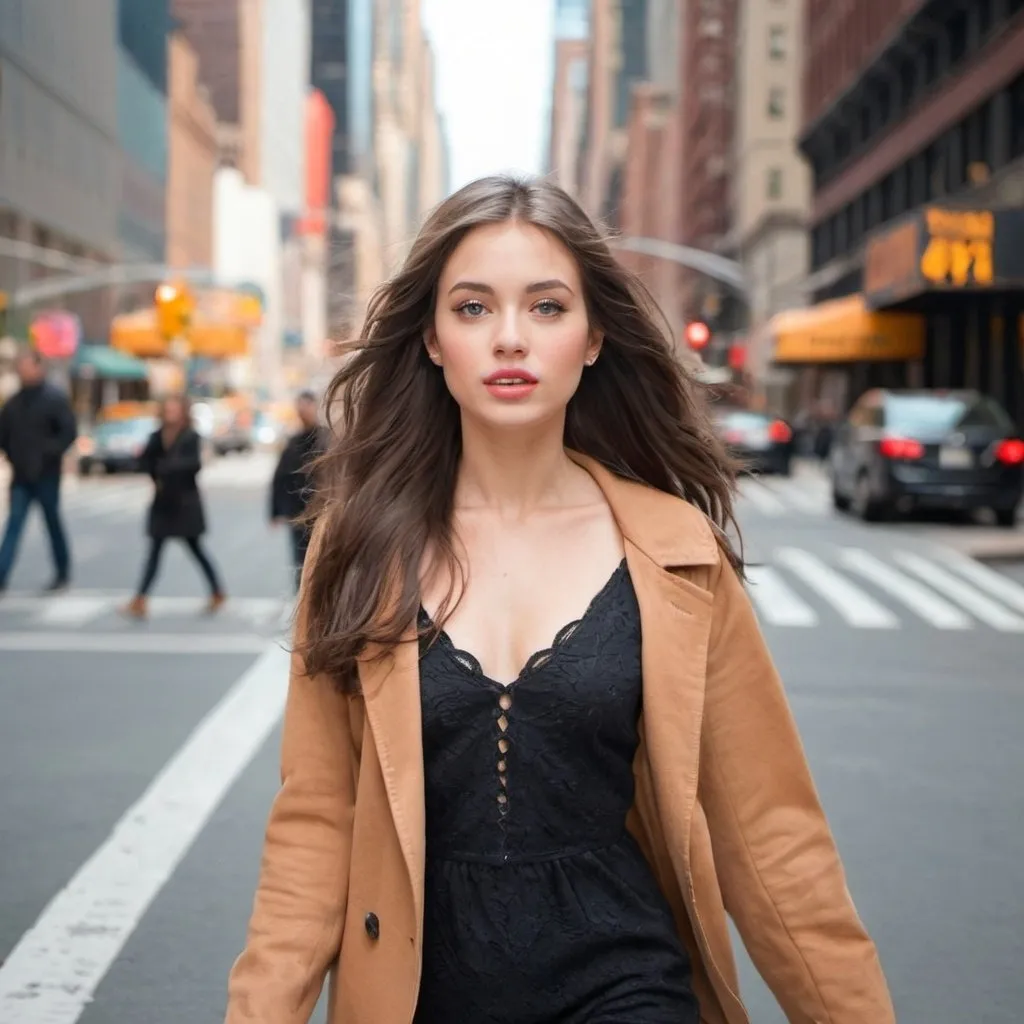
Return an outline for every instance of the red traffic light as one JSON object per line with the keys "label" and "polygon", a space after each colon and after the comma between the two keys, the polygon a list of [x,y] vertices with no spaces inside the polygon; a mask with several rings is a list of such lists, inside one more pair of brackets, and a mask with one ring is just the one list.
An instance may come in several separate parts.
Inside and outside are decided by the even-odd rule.
{"label": "red traffic light", "polygon": [[695,321],[687,324],[684,335],[686,342],[691,349],[698,350],[703,349],[709,343],[711,336],[711,332],[707,324],[700,321]]}

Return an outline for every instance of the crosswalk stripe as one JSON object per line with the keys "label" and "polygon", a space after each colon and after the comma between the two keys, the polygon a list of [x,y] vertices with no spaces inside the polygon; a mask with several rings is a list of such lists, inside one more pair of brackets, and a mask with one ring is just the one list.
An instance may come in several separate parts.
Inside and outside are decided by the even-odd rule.
{"label": "crosswalk stripe", "polygon": [[109,598],[92,596],[63,595],[59,597],[44,600],[37,616],[38,621],[48,625],[83,626],[103,615],[113,604]]}
{"label": "crosswalk stripe", "polygon": [[848,622],[856,628],[872,628],[893,629],[899,627],[899,620],[892,612],[829,566],[821,559],[807,551],[796,548],[781,548],[775,554],[775,561],[789,570],[820,595]]}
{"label": "crosswalk stripe", "polygon": [[768,515],[776,516],[784,513],[786,509],[785,505],[779,497],[758,481],[750,478],[746,478],[740,482],[739,489],[741,496],[756,506],[758,510]]}
{"label": "crosswalk stripe", "polygon": [[1024,613],[1024,586],[980,563],[951,549],[940,548],[936,555],[944,564],[982,589],[1017,611]]}
{"label": "crosswalk stripe", "polygon": [[1024,632],[1024,620],[942,567],[910,551],[896,551],[893,558],[901,565],[917,575],[932,587],[963,607],[981,621],[998,630],[1008,632]]}
{"label": "crosswalk stripe", "polygon": [[960,610],[915,580],[892,568],[865,550],[857,548],[844,548],[840,553],[840,561],[848,569],[866,579],[906,605],[913,612],[938,629],[963,630],[972,629],[972,620]]}
{"label": "crosswalk stripe", "polygon": [[814,610],[787,585],[777,571],[767,566],[748,566],[747,573],[751,584],[749,592],[761,618],[771,625],[797,627],[811,627],[817,624],[818,618]]}
{"label": "crosswalk stripe", "polygon": [[793,481],[780,482],[763,480],[762,485],[768,488],[782,501],[791,505],[800,511],[814,515],[821,514],[826,511],[827,505],[823,496],[815,494],[800,484]]}

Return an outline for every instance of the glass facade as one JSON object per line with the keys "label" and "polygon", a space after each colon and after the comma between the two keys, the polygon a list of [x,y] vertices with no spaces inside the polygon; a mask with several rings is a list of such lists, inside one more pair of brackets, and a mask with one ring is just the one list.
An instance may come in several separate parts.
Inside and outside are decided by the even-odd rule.
{"label": "glass facade", "polygon": [[168,84],[168,36],[171,26],[168,0],[118,0],[118,28],[120,45],[131,55],[142,74],[160,92],[166,95]]}
{"label": "glass facade", "polygon": [[117,80],[118,100],[118,132],[123,153],[121,200],[118,221],[124,258],[163,261],[166,248],[165,203],[168,147],[167,97],[149,78],[125,49],[119,47]]}

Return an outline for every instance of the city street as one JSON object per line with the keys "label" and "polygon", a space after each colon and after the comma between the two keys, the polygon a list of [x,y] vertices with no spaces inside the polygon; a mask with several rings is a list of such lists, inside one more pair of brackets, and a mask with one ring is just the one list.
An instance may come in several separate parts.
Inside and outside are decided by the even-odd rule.
{"label": "city street", "polygon": [[[230,602],[215,618],[204,617],[201,581],[183,550],[169,548],[147,624],[127,622],[117,612],[141,572],[148,484],[136,478],[69,479],[65,502],[76,566],[73,590],[56,598],[36,596],[51,574],[41,525],[34,522],[0,611],[0,814],[4,823],[0,869],[0,1020],[5,1024],[216,1024],[224,1008],[226,974],[241,945],[258,869],[263,823],[278,780],[277,745],[287,659],[283,646],[291,607],[286,537],[266,524],[268,456],[224,457],[204,472],[212,554],[223,571]],[[850,889],[881,951],[902,1022],[1019,1024],[1023,999],[1020,892],[1024,891],[1024,570],[989,568],[934,543],[911,527],[866,526],[832,511],[826,479],[803,467],[792,479],[743,481],[740,513],[755,605],[790,695],[820,791],[847,865]],[[744,991],[754,1024],[778,1024],[784,1019],[749,965],[743,962]]]}

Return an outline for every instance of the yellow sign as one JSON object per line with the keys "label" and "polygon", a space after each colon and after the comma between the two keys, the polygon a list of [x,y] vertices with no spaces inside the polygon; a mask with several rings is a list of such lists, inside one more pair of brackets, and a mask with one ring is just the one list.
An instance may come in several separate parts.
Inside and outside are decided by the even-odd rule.
{"label": "yellow sign", "polygon": [[990,286],[994,278],[993,261],[994,215],[990,212],[975,212],[928,209],[926,215],[929,241],[921,260],[920,267],[923,277],[932,284],[951,284],[957,287],[972,285]]}
{"label": "yellow sign", "polygon": [[[148,309],[115,317],[110,330],[111,347],[138,357],[167,357],[171,352],[171,343],[161,328],[156,310]],[[197,315],[191,319],[187,335],[188,354],[216,359],[242,357],[249,355],[249,329],[243,325],[230,322],[211,322]]]}
{"label": "yellow sign", "polygon": [[779,363],[827,363],[908,361],[922,358],[925,350],[925,322],[923,317],[913,314],[869,311],[862,295],[855,295],[800,310],[794,310],[778,314],[770,323],[769,328],[774,338],[774,362]]}

